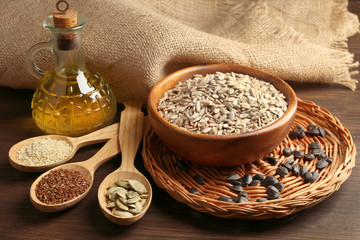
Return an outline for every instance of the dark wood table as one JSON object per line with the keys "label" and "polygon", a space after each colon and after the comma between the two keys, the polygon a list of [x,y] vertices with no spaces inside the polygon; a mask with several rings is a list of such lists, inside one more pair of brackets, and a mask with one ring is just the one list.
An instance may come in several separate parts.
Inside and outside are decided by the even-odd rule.
{"label": "dark wood table", "polygon": [[[132,226],[119,226],[110,222],[100,211],[97,198],[97,188],[105,176],[117,168],[120,163],[120,156],[114,158],[100,167],[96,172],[94,185],[86,198],[73,208],[57,213],[42,213],[35,209],[29,201],[29,187],[40,173],[25,173],[12,168],[8,161],[8,151],[12,145],[24,139],[42,134],[38,129],[32,119],[30,106],[33,90],[16,90],[0,87],[0,175],[0,239],[152,239],[289,239],[360,239],[360,166],[355,166],[349,179],[342,185],[340,189],[318,205],[311,208],[281,219],[263,220],[222,219],[195,211],[183,204],[176,201],[162,189],[158,188],[151,178],[150,174],[143,168],[140,151],[136,160],[136,165],[151,181],[154,193],[152,204],[144,218]],[[338,117],[345,127],[349,129],[356,145],[360,147],[360,86],[355,92],[338,85],[290,83],[301,99],[311,100],[327,109],[334,115]],[[80,161],[85,160],[92,156],[102,145],[88,146],[80,150],[73,161]],[[356,60],[360,61],[360,33],[349,40],[350,51],[355,53]],[[360,2],[350,2],[349,10],[360,15]],[[360,160],[358,153],[355,160]],[[115,119],[120,119],[118,113]]]}

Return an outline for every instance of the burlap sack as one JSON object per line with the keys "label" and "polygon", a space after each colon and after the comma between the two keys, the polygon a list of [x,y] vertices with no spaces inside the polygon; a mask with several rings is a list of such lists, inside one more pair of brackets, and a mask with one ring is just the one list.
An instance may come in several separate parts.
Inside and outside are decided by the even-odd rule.
{"label": "burlap sack", "polygon": [[[284,0],[135,0],[68,0],[70,7],[87,16],[90,21],[84,32],[87,65],[102,74],[111,85],[119,101],[126,99],[136,99],[145,101],[151,87],[164,76],[178,69],[192,65],[211,63],[231,63],[255,67],[279,76],[286,80],[298,81],[339,83],[355,90],[357,81],[352,78],[357,72],[358,63],[354,63],[353,55],[348,52],[346,42],[348,37],[358,32],[359,24],[357,16],[347,11],[347,0],[300,0],[294,1]],[[42,20],[54,10],[56,1],[40,0],[24,0],[20,1],[0,1],[1,20],[0,31],[1,36],[0,47],[0,84],[16,88],[35,88],[39,81],[26,72],[24,60],[26,50],[37,42],[49,40],[51,35],[42,27]]]}

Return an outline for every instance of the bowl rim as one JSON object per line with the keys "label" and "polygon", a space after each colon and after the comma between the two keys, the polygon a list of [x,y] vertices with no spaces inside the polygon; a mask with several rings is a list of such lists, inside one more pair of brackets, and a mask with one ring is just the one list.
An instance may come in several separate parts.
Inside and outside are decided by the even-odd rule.
{"label": "bowl rim", "polygon": [[[282,79],[272,74],[253,67],[249,67],[241,65],[227,64],[205,64],[201,65],[197,65],[181,69],[174,72],[166,76],[156,83],[149,93],[147,106],[149,115],[151,115],[165,127],[180,134],[184,134],[189,136],[193,138],[213,140],[232,140],[236,139],[249,137],[270,131],[271,131],[286,123],[290,119],[294,117],[296,112],[297,106],[297,98],[295,93],[288,83],[287,83]],[[242,133],[236,134],[217,135],[209,134],[197,133],[193,132],[183,129],[176,125],[170,123],[163,118],[160,114],[157,109],[158,101],[163,95],[155,102],[151,100],[155,98],[155,94],[156,90],[164,84],[167,80],[188,73],[194,72],[193,75],[198,74],[195,72],[201,69],[207,69],[209,70],[214,69],[215,72],[219,70],[216,69],[222,67],[228,67],[230,72],[240,72],[241,69],[245,69],[248,71],[253,71],[259,74],[267,75],[268,77],[272,78],[281,83],[288,92],[291,97],[288,101],[288,107],[284,114],[278,119],[272,123],[266,126],[250,131]],[[284,92],[279,90],[274,86],[276,89],[284,94]],[[259,79],[265,81],[267,80]]]}

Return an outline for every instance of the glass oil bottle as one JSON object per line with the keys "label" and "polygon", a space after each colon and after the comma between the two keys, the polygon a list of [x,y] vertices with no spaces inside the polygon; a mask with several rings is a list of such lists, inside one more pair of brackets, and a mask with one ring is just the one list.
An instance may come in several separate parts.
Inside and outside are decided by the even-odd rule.
{"label": "glass oil bottle", "polygon": [[[113,122],[112,121],[116,112],[116,99],[108,83],[104,80],[102,76],[88,68],[85,63],[83,47],[82,32],[87,23],[87,18],[82,15],[78,15],[75,10],[69,9],[65,11],[57,11],[45,19],[43,23],[44,27],[51,32],[52,38],[49,42],[38,43],[31,48],[27,54],[27,67],[31,74],[42,80],[33,97],[31,105],[32,109],[32,115],[38,127],[45,133],[72,136],[80,136],[108,125]],[[37,52],[44,49],[53,51],[55,59],[55,67],[52,71],[42,72],[34,63],[35,56]]]}

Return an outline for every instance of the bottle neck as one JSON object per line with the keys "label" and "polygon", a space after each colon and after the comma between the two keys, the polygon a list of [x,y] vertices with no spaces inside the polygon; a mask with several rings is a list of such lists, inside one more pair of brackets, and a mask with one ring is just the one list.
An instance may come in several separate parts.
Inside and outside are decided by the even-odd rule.
{"label": "bottle neck", "polygon": [[82,33],[82,29],[79,29],[75,31],[56,33],[53,32],[53,46],[55,58],[55,72],[60,75],[68,76],[75,75],[81,70],[85,69],[84,52],[83,48]]}

